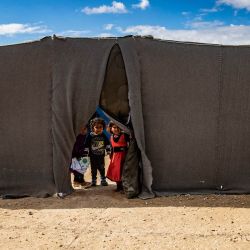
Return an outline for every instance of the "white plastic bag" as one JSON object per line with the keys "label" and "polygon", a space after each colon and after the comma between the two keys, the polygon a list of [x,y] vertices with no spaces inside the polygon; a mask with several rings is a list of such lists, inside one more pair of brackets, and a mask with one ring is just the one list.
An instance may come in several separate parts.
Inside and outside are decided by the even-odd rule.
{"label": "white plastic bag", "polygon": [[72,162],[70,167],[71,169],[76,171],[82,174],[84,174],[90,165],[90,160],[88,156],[84,157],[82,157],[78,160],[77,158],[72,158]]}

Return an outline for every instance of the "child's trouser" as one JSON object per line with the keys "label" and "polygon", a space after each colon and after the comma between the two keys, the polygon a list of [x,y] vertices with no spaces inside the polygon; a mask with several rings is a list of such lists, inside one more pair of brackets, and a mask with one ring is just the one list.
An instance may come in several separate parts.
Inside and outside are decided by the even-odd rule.
{"label": "child's trouser", "polygon": [[97,176],[97,170],[99,171],[101,178],[101,180],[106,180],[105,173],[105,168],[104,157],[100,158],[102,157],[90,157],[91,167],[92,182],[96,182]]}
{"label": "child's trouser", "polygon": [[118,181],[120,182],[116,182],[117,187],[116,190],[117,191],[122,191],[123,189],[122,181]]}
{"label": "child's trouser", "polygon": [[82,183],[86,180],[84,180],[84,175],[74,170],[73,172],[74,176],[74,181],[77,182]]}

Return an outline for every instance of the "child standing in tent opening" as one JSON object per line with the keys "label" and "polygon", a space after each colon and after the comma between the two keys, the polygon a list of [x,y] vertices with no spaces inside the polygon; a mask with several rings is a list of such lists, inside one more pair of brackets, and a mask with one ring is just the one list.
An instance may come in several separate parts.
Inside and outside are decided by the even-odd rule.
{"label": "child standing in tent opening", "polygon": [[109,167],[107,173],[107,178],[111,180],[112,181],[116,182],[117,186],[116,190],[114,191],[121,191],[123,190],[122,181],[122,171],[128,147],[129,141],[129,135],[126,134],[122,132],[120,128],[112,122],[110,122],[109,125],[109,130],[111,134],[111,140],[110,138],[112,148],[111,159]]}
{"label": "child standing in tent opening", "polygon": [[[87,135],[88,131],[87,126],[85,126],[83,125],[80,130],[80,134],[76,137],[76,141],[73,148],[72,155],[72,159],[75,158],[79,160],[81,157],[85,156],[86,152],[85,151],[85,142]],[[78,171],[71,169],[69,170],[74,174],[74,179],[73,183],[75,187],[80,186],[82,186],[86,188],[89,187],[91,183],[85,181],[84,178],[84,174],[78,172]]]}
{"label": "child standing in tent opening", "polygon": [[107,186],[108,184],[106,180],[105,171],[105,164],[104,160],[105,154],[105,150],[109,151],[110,145],[108,138],[106,136],[103,131],[105,129],[106,125],[103,119],[101,118],[95,118],[90,121],[91,132],[87,137],[85,142],[85,146],[89,151],[90,160],[91,164],[91,169],[92,181],[91,186],[96,186],[97,174],[97,170],[99,171],[101,178],[101,185],[103,186]]}

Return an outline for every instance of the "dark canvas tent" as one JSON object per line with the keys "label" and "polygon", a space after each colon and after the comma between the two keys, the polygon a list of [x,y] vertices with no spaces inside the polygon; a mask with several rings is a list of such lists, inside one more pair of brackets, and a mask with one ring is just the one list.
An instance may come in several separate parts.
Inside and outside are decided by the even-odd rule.
{"label": "dark canvas tent", "polygon": [[206,192],[235,193],[249,193],[250,189],[250,69],[250,46],[227,46],[171,42],[138,37],[129,37],[114,39],[53,39],[49,37],[36,42],[0,47],[0,157],[0,195],[21,195],[42,196],[51,195],[57,192],[68,193],[72,191],[68,168],[73,144],[81,124],[89,119],[98,104],[111,115],[119,117],[122,122],[127,118],[129,110],[137,143],[141,157],[141,173],[140,184],[142,197],[151,197],[155,194],[174,193],[202,193]]}

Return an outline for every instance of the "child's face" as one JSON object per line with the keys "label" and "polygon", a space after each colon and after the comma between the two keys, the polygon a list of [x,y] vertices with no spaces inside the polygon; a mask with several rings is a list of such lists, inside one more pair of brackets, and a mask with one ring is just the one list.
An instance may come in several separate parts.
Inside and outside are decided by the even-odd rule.
{"label": "child's face", "polygon": [[88,134],[87,133],[87,128],[84,126],[82,126],[80,130],[80,133],[84,135]]}
{"label": "child's face", "polygon": [[96,134],[101,134],[103,131],[103,125],[102,124],[98,124],[98,123],[94,125],[93,128],[93,132]]}
{"label": "child's face", "polygon": [[119,126],[113,125],[111,129],[111,132],[115,135],[119,135],[121,133],[121,129],[118,127]]}

